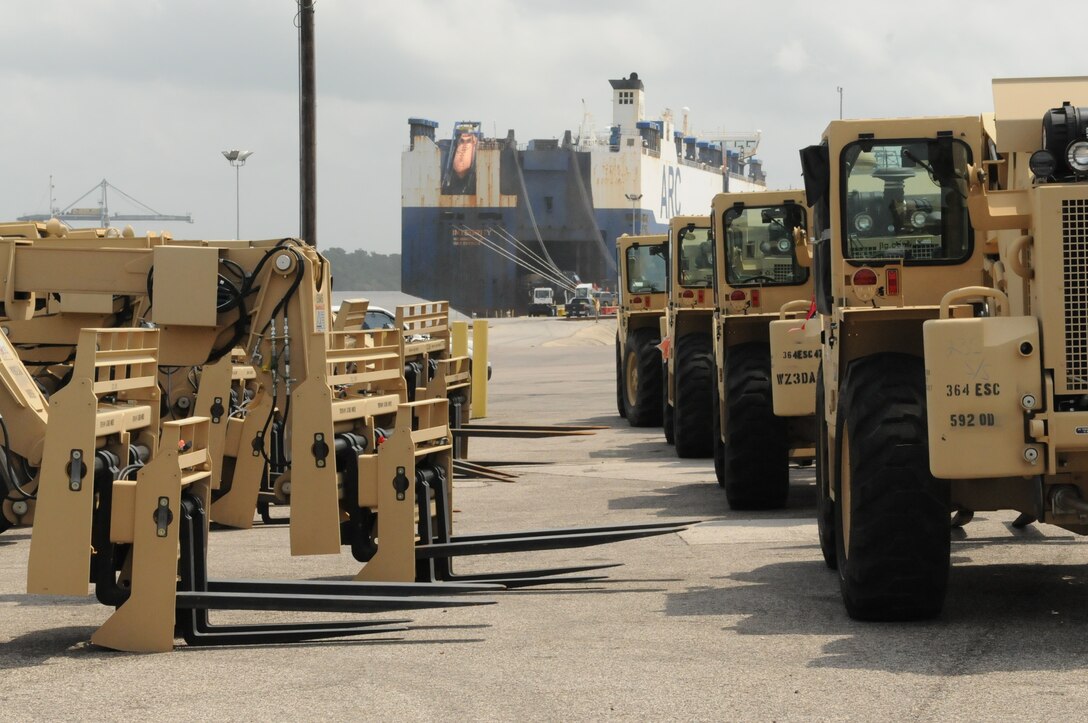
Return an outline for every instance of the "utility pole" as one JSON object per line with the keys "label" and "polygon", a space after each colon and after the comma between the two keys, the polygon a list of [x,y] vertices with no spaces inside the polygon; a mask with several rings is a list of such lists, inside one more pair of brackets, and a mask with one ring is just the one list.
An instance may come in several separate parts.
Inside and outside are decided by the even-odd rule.
{"label": "utility pole", "polygon": [[628,193],[624,195],[628,200],[632,202],[632,215],[631,219],[632,229],[631,234],[632,236],[636,235],[636,217],[638,209],[637,204],[639,200],[643,197],[643,194],[638,194]]}
{"label": "utility pole", "polygon": [[316,93],[314,47],[314,0],[297,0],[299,5],[300,71],[300,235],[307,244],[317,247],[316,178]]}

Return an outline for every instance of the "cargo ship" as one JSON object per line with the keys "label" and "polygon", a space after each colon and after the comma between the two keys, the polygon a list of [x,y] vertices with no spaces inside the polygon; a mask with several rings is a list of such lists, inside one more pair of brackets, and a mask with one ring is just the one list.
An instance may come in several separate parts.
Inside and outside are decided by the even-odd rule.
{"label": "cargo ship", "polygon": [[409,118],[410,145],[402,154],[402,291],[423,298],[448,299],[457,311],[482,316],[526,312],[533,288],[551,286],[560,298],[580,283],[592,283],[603,289],[614,289],[616,282],[615,238],[624,233],[644,234],[665,232],[672,215],[709,213],[712,197],[722,191],[764,190],[766,177],[757,158],[759,132],[698,135],[690,132],[686,108],[677,129],[671,110],[652,120],[645,118],[645,88],[636,72],[627,77],[612,81],[612,124],[598,134],[586,116],[576,134],[568,130],[560,139],[533,139],[521,145],[511,129],[504,138],[486,137],[478,121],[456,122],[449,137],[439,139],[438,122],[422,118]]}

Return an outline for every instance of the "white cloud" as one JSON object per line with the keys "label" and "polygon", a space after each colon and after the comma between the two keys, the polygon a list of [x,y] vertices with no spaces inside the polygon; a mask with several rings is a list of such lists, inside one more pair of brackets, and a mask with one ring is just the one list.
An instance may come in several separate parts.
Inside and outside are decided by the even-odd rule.
{"label": "white cloud", "polygon": [[775,54],[775,66],[789,74],[796,74],[807,68],[809,64],[809,58],[804,46],[801,41],[794,39],[780,46]]}
{"label": "white cloud", "polygon": [[[519,139],[559,137],[582,120],[582,99],[601,127],[611,119],[609,80],[637,71],[646,84],[648,112],[690,106],[696,130],[763,129],[762,155],[772,186],[800,185],[798,149],[813,142],[838,111],[837,85],[844,87],[844,113],[856,117],[982,112],[991,109],[990,77],[1083,73],[1077,53],[1040,53],[1033,43],[1003,43],[995,56],[994,41],[1023,20],[1022,4],[1011,0],[953,3],[942,0],[916,0],[909,13],[868,0],[828,0],[823,3],[763,3],[742,9],[718,0],[694,0],[664,15],[659,2],[556,0],[543,4],[485,0],[466,5],[437,0],[378,2],[322,0],[316,5],[319,244],[397,252],[400,238],[400,154],[407,141],[408,116],[436,119],[444,136],[459,119],[481,120],[486,131],[502,136],[514,128]],[[57,202],[66,204],[104,178],[164,213],[191,212],[197,223],[173,228],[175,236],[232,237],[234,230],[234,173],[218,153],[229,146],[256,151],[241,173],[243,235],[275,238],[297,232],[297,35],[293,0],[188,0],[184,4],[145,0],[38,0],[15,5],[0,78],[10,105],[4,121],[6,172],[0,179],[0,219],[46,210],[49,174],[54,175]],[[1050,15],[1070,18],[1080,5],[1058,1]]]}

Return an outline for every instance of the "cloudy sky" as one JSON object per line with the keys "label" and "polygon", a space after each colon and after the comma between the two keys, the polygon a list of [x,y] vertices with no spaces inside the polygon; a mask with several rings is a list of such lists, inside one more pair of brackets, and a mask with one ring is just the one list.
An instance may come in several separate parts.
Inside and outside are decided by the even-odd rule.
{"label": "cloudy sky", "polygon": [[[318,245],[396,253],[400,243],[400,155],[408,140],[408,116],[436,119],[445,137],[456,120],[480,120],[489,136],[515,129],[519,140],[559,137],[580,125],[584,104],[600,129],[611,121],[610,79],[637,72],[646,84],[647,114],[689,106],[696,131],[763,130],[760,153],[772,187],[801,186],[797,149],[816,141],[827,122],[838,115],[841,85],[846,117],[976,113],[992,110],[991,77],[1088,74],[1074,37],[1063,41],[1064,20],[1083,14],[1081,3],[959,0],[782,2],[583,0],[449,2],[445,0],[316,0],[318,111]],[[103,179],[163,214],[192,213],[195,223],[146,224],[137,231],[166,227],[177,237],[232,238],[235,224],[235,174],[219,151],[235,147],[255,151],[241,173],[241,234],[254,239],[298,234],[298,51],[295,0],[4,0],[5,36],[0,82],[7,103],[3,121],[4,171],[0,176],[0,219],[48,209],[52,175],[55,203],[64,208]],[[110,211],[135,212],[139,208],[113,194]],[[97,191],[78,206],[96,206]],[[1037,31],[1008,35],[1035,22]]]}

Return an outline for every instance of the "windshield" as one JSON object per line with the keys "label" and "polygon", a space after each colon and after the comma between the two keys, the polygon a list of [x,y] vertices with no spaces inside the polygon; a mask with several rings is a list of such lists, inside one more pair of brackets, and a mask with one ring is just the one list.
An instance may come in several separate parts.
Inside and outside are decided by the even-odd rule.
{"label": "windshield", "polygon": [[712,245],[708,238],[709,228],[701,228],[689,226],[679,230],[679,281],[682,286],[691,287],[711,287],[713,280],[713,254]]}
{"label": "windshield", "polygon": [[368,310],[365,315],[364,321],[362,327],[365,330],[378,329],[390,329],[395,328],[395,318],[387,312],[372,310]]}
{"label": "windshield", "polygon": [[847,146],[842,157],[845,188],[844,229],[844,253],[847,259],[888,260],[909,264],[958,263],[970,256],[972,237],[966,210],[968,146],[950,138],[925,140],[891,141],[861,141]]}
{"label": "windshield", "polygon": [[808,271],[797,263],[794,241],[795,229],[806,227],[806,209],[798,203],[749,207],[737,204],[724,212],[726,281],[731,286],[762,285],[798,285],[807,281]]}
{"label": "windshield", "polygon": [[629,247],[626,252],[626,270],[627,290],[632,293],[650,293],[666,291],[666,257],[664,251],[664,244],[644,245]]}

